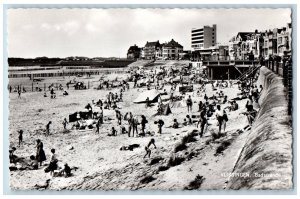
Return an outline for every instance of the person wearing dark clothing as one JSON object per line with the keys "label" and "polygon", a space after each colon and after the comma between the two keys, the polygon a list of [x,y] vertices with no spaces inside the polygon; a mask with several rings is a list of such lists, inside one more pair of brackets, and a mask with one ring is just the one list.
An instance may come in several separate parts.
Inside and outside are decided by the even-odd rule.
{"label": "person wearing dark clothing", "polygon": [[18,133],[19,134],[18,136],[19,144],[19,148],[20,146],[23,141],[23,130],[19,130]]}
{"label": "person wearing dark clothing", "polygon": [[18,98],[21,98],[21,89],[18,89]]}
{"label": "person wearing dark clothing", "polygon": [[66,90],[63,92],[63,96],[65,96],[69,95],[67,91]]}
{"label": "person wearing dark clothing", "polygon": [[133,118],[132,120],[132,124],[133,130],[132,128],[133,132],[133,138],[134,136],[135,131],[137,136],[138,134],[138,123],[139,125],[137,118]]}
{"label": "person wearing dark clothing", "polygon": [[192,112],[192,107],[193,103],[191,97],[190,95],[186,101],[188,112]]}
{"label": "person wearing dark clothing", "polygon": [[38,168],[38,162],[33,154],[32,156],[31,154],[30,158],[31,162],[29,164],[29,169],[32,170],[37,170]]}
{"label": "person wearing dark clothing", "polygon": [[103,108],[101,107],[100,106],[99,119],[102,125],[104,123],[104,119]]}
{"label": "person wearing dark clothing", "polygon": [[223,104],[227,103],[227,95],[224,97]]}
{"label": "person wearing dark clothing", "polygon": [[164,121],[160,119],[159,120],[154,122],[154,124],[157,124],[158,126],[158,134],[162,134],[162,126],[164,125]]}
{"label": "person wearing dark clothing", "polygon": [[150,101],[148,96],[146,99],[146,108],[150,107]]}
{"label": "person wearing dark clothing", "polygon": [[51,96],[51,100],[52,99],[56,97],[55,95],[54,88],[52,86],[50,92]]}
{"label": "person wearing dark clothing", "polygon": [[51,175],[53,175],[55,169],[56,170],[58,168],[57,163],[58,162],[57,158],[55,154],[55,149],[51,149],[52,156],[49,164],[48,169],[49,170]]}
{"label": "person wearing dark clothing", "polygon": [[149,142],[147,146],[149,149],[152,144],[156,150],[156,148],[157,148],[155,144],[155,139],[153,137]]}
{"label": "person wearing dark clothing", "polygon": [[179,128],[179,124],[177,120],[178,119],[174,119],[172,127],[176,129]]}
{"label": "person wearing dark clothing", "polygon": [[71,174],[71,169],[68,165],[67,162],[64,166],[64,168],[62,172],[65,174],[65,177],[69,177],[73,174]]}
{"label": "person wearing dark clothing", "polygon": [[247,111],[251,111],[253,108],[253,100],[251,95],[249,95],[247,102],[245,108],[246,106]]}
{"label": "person wearing dark clothing", "polygon": [[208,101],[208,98],[206,94],[204,96],[205,101]]}
{"label": "person wearing dark clothing", "polygon": [[151,151],[146,145],[145,149],[146,153],[144,157],[145,159],[148,155],[148,159],[149,157],[150,159]]}
{"label": "person wearing dark clothing", "polygon": [[199,124],[200,122],[200,130],[201,128],[200,133],[200,137],[202,137],[204,132],[204,128],[206,124],[207,126],[207,117],[206,108],[204,107],[201,112],[200,115],[200,119],[198,123]]}
{"label": "person wearing dark clothing", "polygon": [[130,134],[133,127],[133,121],[134,119],[132,114],[130,111],[129,113],[127,112],[124,117],[125,118],[126,118],[128,122],[128,127],[129,125],[128,130],[128,137],[130,137]]}
{"label": "person wearing dark clothing", "polygon": [[116,114],[116,117],[119,125],[123,124],[122,123],[122,115],[120,111],[119,110],[115,110]]}
{"label": "person wearing dark clothing", "polygon": [[204,105],[202,101],[199,101],[198,106],[199,109],[198,110],[199,113],[202,109],[203,105]]}
{"label": "person wearing dark clothing", "polygon": [[64,129],[65,131],[66,129],[66,127],[68,123],[66,118],[64,118],[63,123],[62,122]]}
{"label": "person wearing dark clothing", "polygon": [[45,152],[44,152],[43,148],[43,144],[40,140],[39,138],[37,141],[36,139],[37,144],[36,146],[37,150],[36,157],[37,161],[41,164],[39,165],[42,166],[42,162],[46,160]]}
{"label": "person wearing dark clothing", "polygon": [[50,134],[50,126],[52,123],[50,120],[46,126],[46,136],[49,136]]}
{"label": "person wearing dark clothing", "polygon": [[193,124],[192,119],[189,115],[186,115],[187,120],[188,124],[188,125],[192,125]]}
{"label": "person wearing dark clothing", "polygon": [[111,132],[112,133],[107,136],[117,136],[117,132],[114,127],[112,127]]}
{"label": "person wearing dark clothing", "polygon": [[96,133],[98,134],[101,132],[99,132],[101,124],[101,120],[99,119],[98,118],[96,125]]}
{"label": "person wearing dark clothing", "polygon": [[13,148],[9,150],[9,157],[10,163],[16,163],[16,155],[15,157],[14,153],[16,149],[15,147],[11,147]]}
{"label": "person wearing dark clothing", "polygon": [[142,117],[141,123],[142,131],[142,135],[145,135],[145,131],[146,123],[148,123],[148,122],[145,116],[144,115],[140,116]]}

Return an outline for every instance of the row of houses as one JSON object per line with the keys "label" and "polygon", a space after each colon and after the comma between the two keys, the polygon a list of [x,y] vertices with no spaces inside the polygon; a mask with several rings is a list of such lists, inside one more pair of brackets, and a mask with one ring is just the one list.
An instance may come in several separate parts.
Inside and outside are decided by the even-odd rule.
{"label": "row of houses", "polygon": [[183,51],[183,46],[177,42],[173,39],[170,40],[172,41],[166,42],[161,44],[159,41],[149,42],[147,41],[144,47],[141,47],[141,48],[136,45],[130,46],[127,53],[127,58],[130,59],[167,59],[174,60],[183,58],[184,56],[187,52]]}
{"label": "row of houses", "polygon": [[280,57],[284,55],[284,53],[288,53],[291,51],[292,33],[292,28],[290,23],[285,27],[277,28],[263,32],[258,32],[257,30],[254,32],[241,32],[231,39],[229,43],[229,54],[232,59],[248,59],[252,55],[254,59],[258,59],[261,57],[265,59],[269,59],[269,57],[274,56],[280,56]]}
{"label": "row of houses", "polygon": [[[214,43],[209,43],[212,45],[206,47],[198,48],[193,47],[193,42],[192,46],[194,50],[192,53],[192,59],[195,61],[200,61],[211,60],[215,61],[220,60],[258,60],[262,59],[267,60],[271,57],[278,56],[282,57],[285,54],[291,54],[292,30],[291,23],[287,23],[286,27],[278,28],[271,30],[260,32],[256,30],[253,32],[238,32],[228,43],[223,45]],[[209,37],[208,35],[207,38],[216,36],[216,32]],[[215,24],[211,29],[216,29]],[[192,31],[192,39],[195,37]],[[202,42],[205,43],[205,37]]]}

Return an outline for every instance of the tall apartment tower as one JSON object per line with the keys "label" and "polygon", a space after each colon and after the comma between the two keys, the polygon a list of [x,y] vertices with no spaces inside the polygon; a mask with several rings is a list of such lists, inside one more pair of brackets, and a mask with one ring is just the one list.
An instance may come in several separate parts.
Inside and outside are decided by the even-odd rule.
{"label": "tall apartment tower", "polygon": [[203,28],[193,28],[191,31],[191,47],[195,50],[203,49],[204,48],[208,48],[212,46],[215,46],[217,42],[217,28],[215,23],[212,27],[208,26],[204,26]]}

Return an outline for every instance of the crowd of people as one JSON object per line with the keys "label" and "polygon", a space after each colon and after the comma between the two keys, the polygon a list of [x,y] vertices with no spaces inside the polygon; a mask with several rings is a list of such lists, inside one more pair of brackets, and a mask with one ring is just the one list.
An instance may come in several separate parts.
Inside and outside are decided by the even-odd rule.
{"label": "crowd of people", "polygon": [[[161,95],[169,95],[169,104],[179,99],[184,100],[187,108],[187,114],[181,123],[178,118],[173,119],[173,123],[169,127],[176,129],[186,126],[196,126],[199,130],[200,139],[202,138],[210,125],[210,121],[215,120],[219,135],[226,132],[226,125],[229,120],[228,113],[236,111],[243,107],[239,106],[238,101],[245,99],[247,100],[245,105],[246,111],[241,113],[246,116],[250,127],[256,118],[257,111],[254,107],[254,103],[258,103],[263,88],[260,84],[259,88],[255,83],[257,76],[236,82],[241,93],[235,98],[229,99],[224,89],[233,87],[233,80],[227,81],[223,80],[219,81],[210,81],[202,79],[198,82],[200,86],[197,91],[192,92],[196,95],[189,94],[185,96],[185,92],[180,92],[181,98],[175,98],[176,87],[182,85],[182,75],[180,71],[178,72],[181,76],[179,84],[173,81],[165,82],[166,77],[176,77],[176,72],[172,70],[166,70],[162,68],[159,73],[155,73],[145,77],[150,80],[144,86],[149,90],[151,89],[162,90]],[[123,101],[123,97],[130,88],[128,81],[122,80],[118,86],[119,91],[114,92],[110,90],[104,99],[93,100],[85,106],[86,112],[84,116],[83,113],[77,112],[75,123],[68,121],[64,117],[62,121],[62,129],[65,130],[85,130],[86,128],[94,130],[95,134],[103,134],[103,127],[105,120],[104,110],[114,110],[115,114],[115,124],[111,127],[110,132],[105,132],[108,136],[113,137],[120,136],[125,134],[129,137],[143,137],[163,134],[165,122],[162,118],[155,119],[154,124],[158,128],[154,130],[147,126],[149,122],[145,114],[138,115],[130,111],[123,111],[120,105]],[[57,175],[71,176],[71,169],[66,162],[63,169],[58,166],[59,159],[57,157],[56,151],[53,147],[50,151],[52,155],[44,171],[53,175],[55,170],[59,170]],[[36,154],[29,157],[32,162],[28,168],[35,170],[42,166],[47,159],[43,147],[43,143],[40,139],[36,139]],[[151,158],[151,146],[156,147],[154,138],[151,138],[147,146],[145,146],[145,153],[144,158]],[[133,73],[132,77],[133,85],[133,89],[138,89],[143,86],[138,81],[142,79],[137,73]],[[52,120],[45,125],[45,136],[51,136],[51,130]],[[16,157],[14,154],[17,148],[13,147],[10,151],[10,163],[16,163]],[[18,146],[21,146],[23,142],[23,130],[18,130]],[[158,112],[162,113],[163,103],[159,95],[158,102]],[[52,99],[57,98],[53,87],[49,87],[50,93]],[[148,97],[145,103],[146,110],[151,107],[151,103]],[[106,82],[100,84],[99,88],[102,89],[104,84],[108,90],[110,85]],[[207,88],[211,84],[212,95],[208,97]],[[168,92],[164,86],[170,83],[170,89]],[[193,108],[194,104],[197,104],[197,109]],[[64,90],[64,96],[69,94]]]}

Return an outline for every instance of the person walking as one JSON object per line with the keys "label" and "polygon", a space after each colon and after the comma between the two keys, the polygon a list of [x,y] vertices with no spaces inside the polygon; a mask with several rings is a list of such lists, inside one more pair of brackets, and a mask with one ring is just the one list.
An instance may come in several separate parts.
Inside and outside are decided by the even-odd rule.
{"label": "person walking", "polygon": [[46,126],[46,136],[49,136],[50,134],[50,126],[52,123],[50,120]]}
{"label": "person walking", "polygon": [[205,105],[202,109],[201,113],[200,114],[200,119],[198,123],[198,126],[200,123],[200,138],[202,137],[205,132],[204,131],[205,125],[207,125],[207,114]]}

